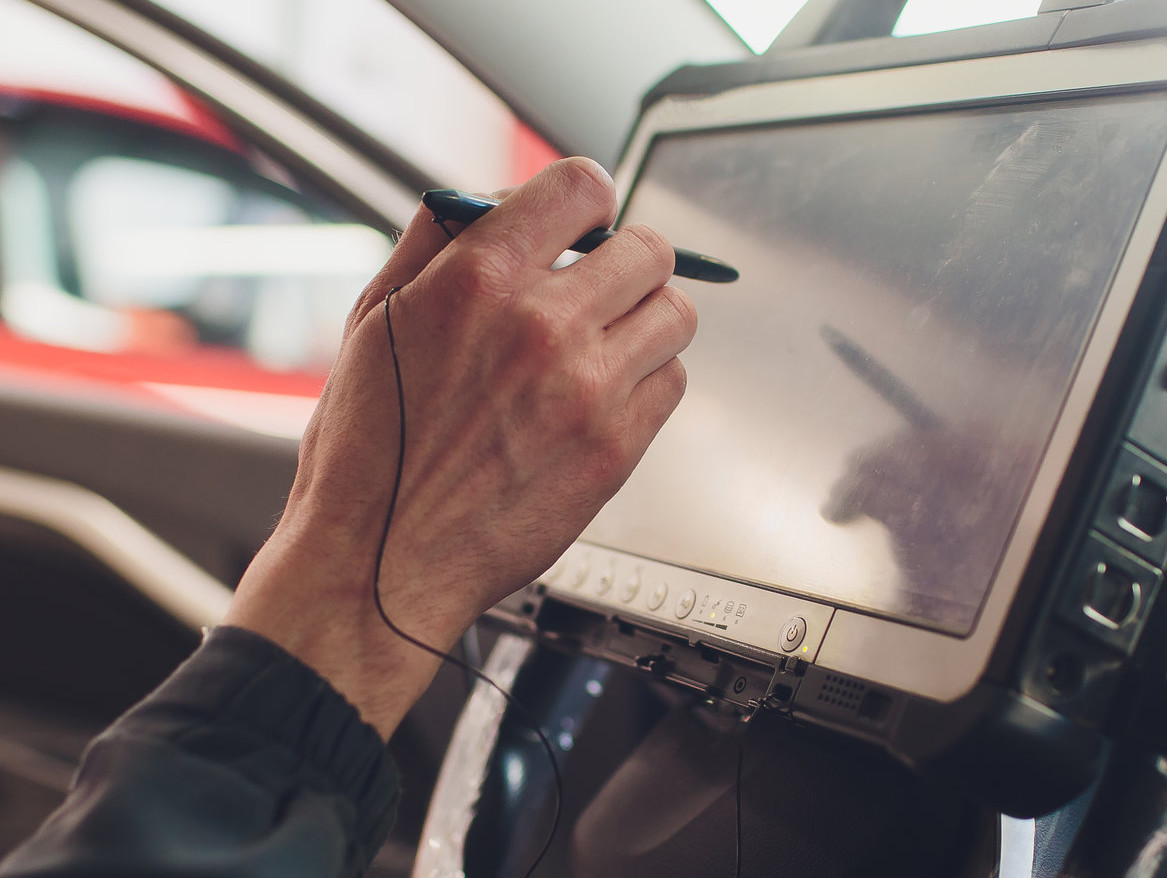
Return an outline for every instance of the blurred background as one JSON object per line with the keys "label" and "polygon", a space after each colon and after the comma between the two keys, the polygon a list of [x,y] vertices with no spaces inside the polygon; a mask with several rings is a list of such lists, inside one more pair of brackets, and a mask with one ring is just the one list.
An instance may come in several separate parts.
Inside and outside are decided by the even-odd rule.
{"label": "blurred background", "polygon": [[[84,350],[157,355],[211,348],[241,352],[261,372],[238,379],[239,389],[265,390],[267,371],[325,374],[350,300],[390,252],[390,240],[309,193],[268,157],[235,140],[220,118],[153,68],[101,39],[24,0],[0,0],[0,250],[4,265],[0,315],[6,328],[22,338]],[[551,146],[459,61],[386,0],[163,0],[160,5],[279,74],[380,142],[429,181],[482,192],[520,183],[574,144]],[[717,0],[704,14],[720,26],[679,60],[737,60],[765,52],[806,0],[761,4],[737,0]],[[297,436],[306,413],[303,403],[226,395],[175,388],[207,382],[146,381],[152,392],[174,404],[281,435]],[[909,35],[1034,14],[1040,0],[987,0],[973,5],[910,0],[897,16],[894,34]],[[247,155],[251,175],[227,172],[223,148]],[[680,29],[680,15],[661,22],[662,37]],[[531,24],[517,19],[500,25],[520,33]],[[591,47],[597,68],[605,66],[603,46]],[[296,384],[297,395],[315,396],[310,382]],[[178,144],[172,136],[177,125],[193,136]],[[254,414],[261,399],[271,419]],[[649,71],[647,84],[669,70]]]}

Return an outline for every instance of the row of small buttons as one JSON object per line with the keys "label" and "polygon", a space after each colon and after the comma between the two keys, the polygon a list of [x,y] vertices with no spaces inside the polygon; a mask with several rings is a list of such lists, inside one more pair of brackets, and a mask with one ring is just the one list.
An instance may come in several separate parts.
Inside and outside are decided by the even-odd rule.
{"label": "row of small buttons", "polygon": [[[648,596],[646,603],[649,610],[656,611],[660,610],[667,600],[669,593],[669,585],[665,582],[660,580],[654,587],[652,591]],[[678,599],[674,608],[674,614],[679,619],[684,619],[690,614],[696,604],[697,596],[694,590],[688,588]],[[635,596],[635,592],[626,599],[622,593],[621,598],[628,604]]]}
{"label": "row of small buttons", "polygon": [[[684,588],[679,594],[671,589],[669,582],[652,574],[652,565],[633,561],[620,573],[620,566],[602,555],[598,560],[593,552],[573,550],[541,578],[544,583],[579,592],[590,584],[589,592],[606,603],[615,604],[614,598],[635,612],[634,602],[644,593],[642,607],[653,613],[669,613],[678,620],[688,620],[702,628],[709,627],[725,632],[742,622],[747,613],[746,603],[738,598],[718,597],[717,590],[703,591],[704,597],[693,587]],[[753,641],[756,645],[789,653],[799,651],[807,654],[808,621],[801,615],[793,615],[779,628],[777,637],[768,643]],[[644,592],[645,578],[653,582],[652,588]],[[602,572],[595,576],[596,567]],[[700,614],[694,614],[699,605]]]}
{"label": "row of small buttons", "polygon": [[[631,604],[639,594],[642,584],[640,572],[636,571],[623,582],[618,593],[619,598],[623,603]],[[580,590],[588,580],[591,572],[590,565],[586,560],[582,560],[573,565],[567,578],[567,585],[573,589]],[[669,594],[669,584],[660,580],[648,595],[646,603],[650,610],[657,611],[665,604]],[[684,619],[690,614],[696,604],[697,596],[693,589],[688,589],[678,599],[674,608],[677,619]],[[594,591],[599,596],[605,596],[615,584],[616,576],[614,569],[609,568],[595,580]],[[563,567],[557,564],[543,578],[549,582],[555,582],[563,576]]]}

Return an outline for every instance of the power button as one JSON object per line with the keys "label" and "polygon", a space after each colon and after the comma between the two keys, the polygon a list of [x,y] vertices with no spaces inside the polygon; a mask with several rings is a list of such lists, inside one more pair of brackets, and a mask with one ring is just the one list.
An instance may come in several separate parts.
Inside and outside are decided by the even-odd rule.
{"label": "power button", "polygon": [[806,633],[807,627],[806,620],[798,615],[788,620],[783,627],[779,640],[779,648],[786,652],[793,652],[802,643]]}

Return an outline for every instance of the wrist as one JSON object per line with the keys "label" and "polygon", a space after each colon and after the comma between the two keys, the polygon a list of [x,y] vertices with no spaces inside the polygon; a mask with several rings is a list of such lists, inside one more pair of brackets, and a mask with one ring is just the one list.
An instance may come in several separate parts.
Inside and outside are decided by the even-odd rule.
{"label": "wrist", "polygon": [[[373,599],[373,554],[359,550],[348,535],[299,530],[285,521],[248,567],[224,622],[252,631],[274,642],[331,682],[387,740],[432,679],[441,661],[399,637],[386,626],[378,614]],[[469,622],[429,613],[416,613],[391,602],[386,604],[387,615],[407,633],[443,652],[450,648]],[[400,609],[409,618],[402,624],[394,614]],[[296,537],[305,532],[313,534],[311,540]]]}

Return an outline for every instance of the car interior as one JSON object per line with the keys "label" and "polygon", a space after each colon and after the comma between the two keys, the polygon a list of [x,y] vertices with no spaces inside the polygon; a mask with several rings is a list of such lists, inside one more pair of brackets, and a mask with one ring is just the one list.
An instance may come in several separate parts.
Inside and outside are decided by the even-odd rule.
{"label": "car interior", "polygon": [[550,3],[393,0],[225,4],[179,0],[0,0],[0,856],[20,844],[63,798],[88,740],[163,680],[222,617],[235,584],[277,521],[296,469],[298,441],[328,373],[349,306],[387,257],[424,191],[450,185],[481,193],[514,185],[559,155],[592,155],[614,174],[623,223],[642,222],[741,271],[733,284],[685,281],[702,316],[685,401],[630,480],[553,568],[489,612],[460,642],[456,658],[514,695],[517,711],[475,673],[447,664],[390,743],[408,794],[370,876],[872,875],[1031,878],[1155,875],[1167,794],[1167,601],[1158,600],[1167,547],[1167,9],[1160,0],[1054,0],[973,4],[903,0],[804,0],[749,17],[749,3],[594,0],[586,12]]}

